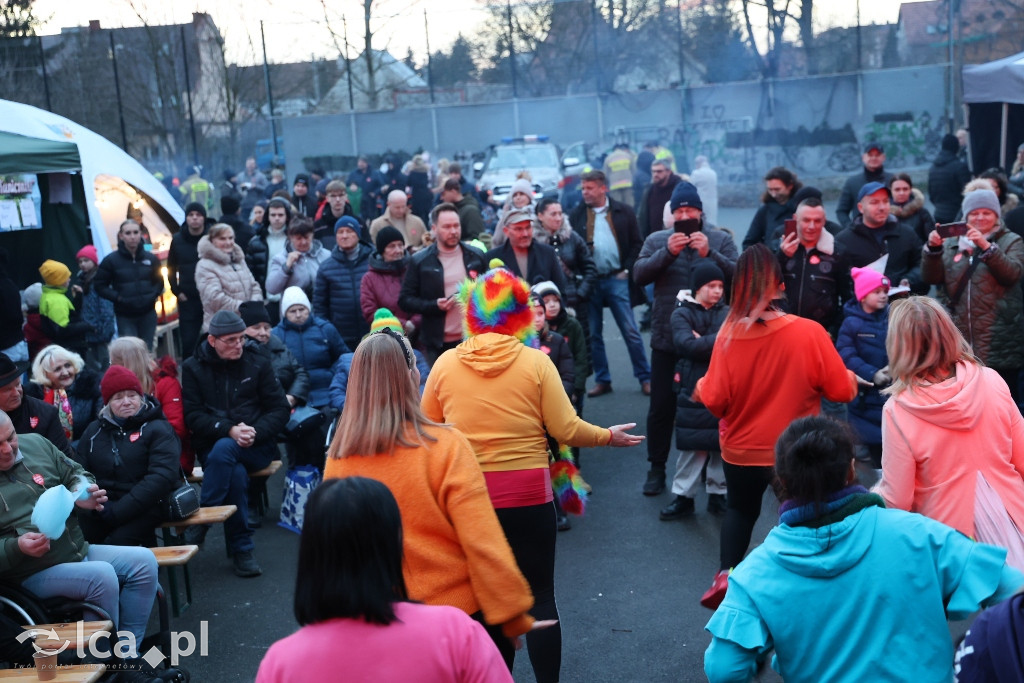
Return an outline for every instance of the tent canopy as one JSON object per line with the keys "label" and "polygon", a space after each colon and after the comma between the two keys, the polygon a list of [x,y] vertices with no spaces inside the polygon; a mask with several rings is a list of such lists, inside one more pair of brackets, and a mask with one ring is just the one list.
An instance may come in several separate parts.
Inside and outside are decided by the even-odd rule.
{"label": "tent canopy", "polygon": [[77,145],[73,143],[35,138],[8,132],[0,131],[0,173],[22,173],[29,169],[36,173],[77,171],[81,169],[81,161]]}
{"label": "tent canopy", "polygon": [[966,65],[962,68],[963,84],[963,98],[965,103],[986,103],[993,102],[1017,104],[1024,104],[1024,52],[981,65]]}

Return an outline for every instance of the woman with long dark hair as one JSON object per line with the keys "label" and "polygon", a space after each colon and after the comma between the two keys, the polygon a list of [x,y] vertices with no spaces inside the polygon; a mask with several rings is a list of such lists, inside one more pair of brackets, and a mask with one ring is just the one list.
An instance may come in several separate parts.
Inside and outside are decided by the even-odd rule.
{"label": "woman with long dark hair", "polygon": [[512,680],[493,644],[478,624],[456,608],[411,603],[403,574],[402,519],[395,498],[384,484],[372,479],[354,477],[323,482],[312,494],[307,504],[299,553],[294,604],[295,616],[302,629],[272,646],[260,664],[256,683],[274,683],[339,680],[413,681],[506,683]]}
{"label": "woman with long dark hair", "polygon": [[717,337],[706,376],[699,381],[692,396],[720,419],[720,440],[727,490],[727,510],[721,531],[720,568],[700,604],[715,610],[726,594],[729,571],[743,560],[762,506],[762,495],[774,479],[774,444],[785,425],[799,417],[819,414],[822,397],[835,402],[850,402],[857,394],[856,376],[846,369],[825,328],[816,322],[784,312],[776,303],[783,297],[781,268],[776,258],[764,244],[755,244],[740,254],[733,279],[731,309]]}
{"label": "woman with long dark hair", "polygon": [[846,424],[822,417],[806,417],[793,422],[780,437],[775,449],[775,465],[782,499],[779,524],[729,577],[730,591],[706,627],[713,639],[705,655],[705,672],[712,683],[752,679],[774,649],[773,666],[788,683],[884,681],[953,681],[953,648],[946,619],[965,619],[975,610],[1010,597],[1024,581],[1024,575],[1005,564],[1005,550],[975,542],[951,528],[916,514],[886,509],[882,499],[856,484],[853,435]]}

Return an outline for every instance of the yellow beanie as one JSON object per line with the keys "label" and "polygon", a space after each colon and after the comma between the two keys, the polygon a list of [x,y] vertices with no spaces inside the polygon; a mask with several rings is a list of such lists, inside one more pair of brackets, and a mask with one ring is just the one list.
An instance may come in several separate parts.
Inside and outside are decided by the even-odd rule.
{"label": "yellow beanie", "polygon": [[57,287],[61,286],[68,282],[71,276],[71,272],[68,267],[61,263],[52,259],[48,259],[39,267],[39,271],[46,285]]}

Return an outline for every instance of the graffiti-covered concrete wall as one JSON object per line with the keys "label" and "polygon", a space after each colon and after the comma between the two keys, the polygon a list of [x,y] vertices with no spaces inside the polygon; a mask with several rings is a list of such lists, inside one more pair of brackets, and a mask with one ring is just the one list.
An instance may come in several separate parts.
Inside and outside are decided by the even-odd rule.
{"label": "graffiti-covered concrete wall", "polygon": [[687,170],[694,155],[707,155],[728,196],[730,185],[744,192],[757,185],[767,169],[780,164],[797,172],[802,179],[830,188],[859,167],[862,148],[867,141],[883,143],[887,154],[886,168],[921,171],[937,153],[945,127],[947,69],[933,66],[797,79],[738,83],[670,90],[511,101],[458,106],[440,106],[393,111],[284,119],[285,151],[293,173],[308,159],[423,148],[439,157],[480,150],[504,137],[534,133],[545,134],[562,146],[583,140],[599,153],[620,140],[639,146],[655,138],[673,150],[682,170]]}

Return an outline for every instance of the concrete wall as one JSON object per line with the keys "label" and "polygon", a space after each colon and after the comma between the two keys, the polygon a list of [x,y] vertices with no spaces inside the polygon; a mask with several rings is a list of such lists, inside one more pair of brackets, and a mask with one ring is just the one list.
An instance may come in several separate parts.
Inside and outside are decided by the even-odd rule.
{"label": "concrete wall", "polygon": [[481,150],[504,136],[543,133],[562,146],[582,140],[602,151],[616,141],[632,142],[637,150],[646,140],[657,139],[674,150],[681,170],[687,170],[694,155],[705,154],[717,172],[726,197],[731,188],[746,193],[758,185],[766,169],[780,164],[796,171],[801,178],[829,188],[859,167],[862,144],[873,140],[885,144],[889,170],[922,170],[937,153],[945,127],[947,69],[938,65],[811,78],[736,83],[671,90],[531,99],[484,104],[446,105],[380,112],[289,118],[282,121],[290,174],[299,171],[305,158],[426,148],[436,157]]}

